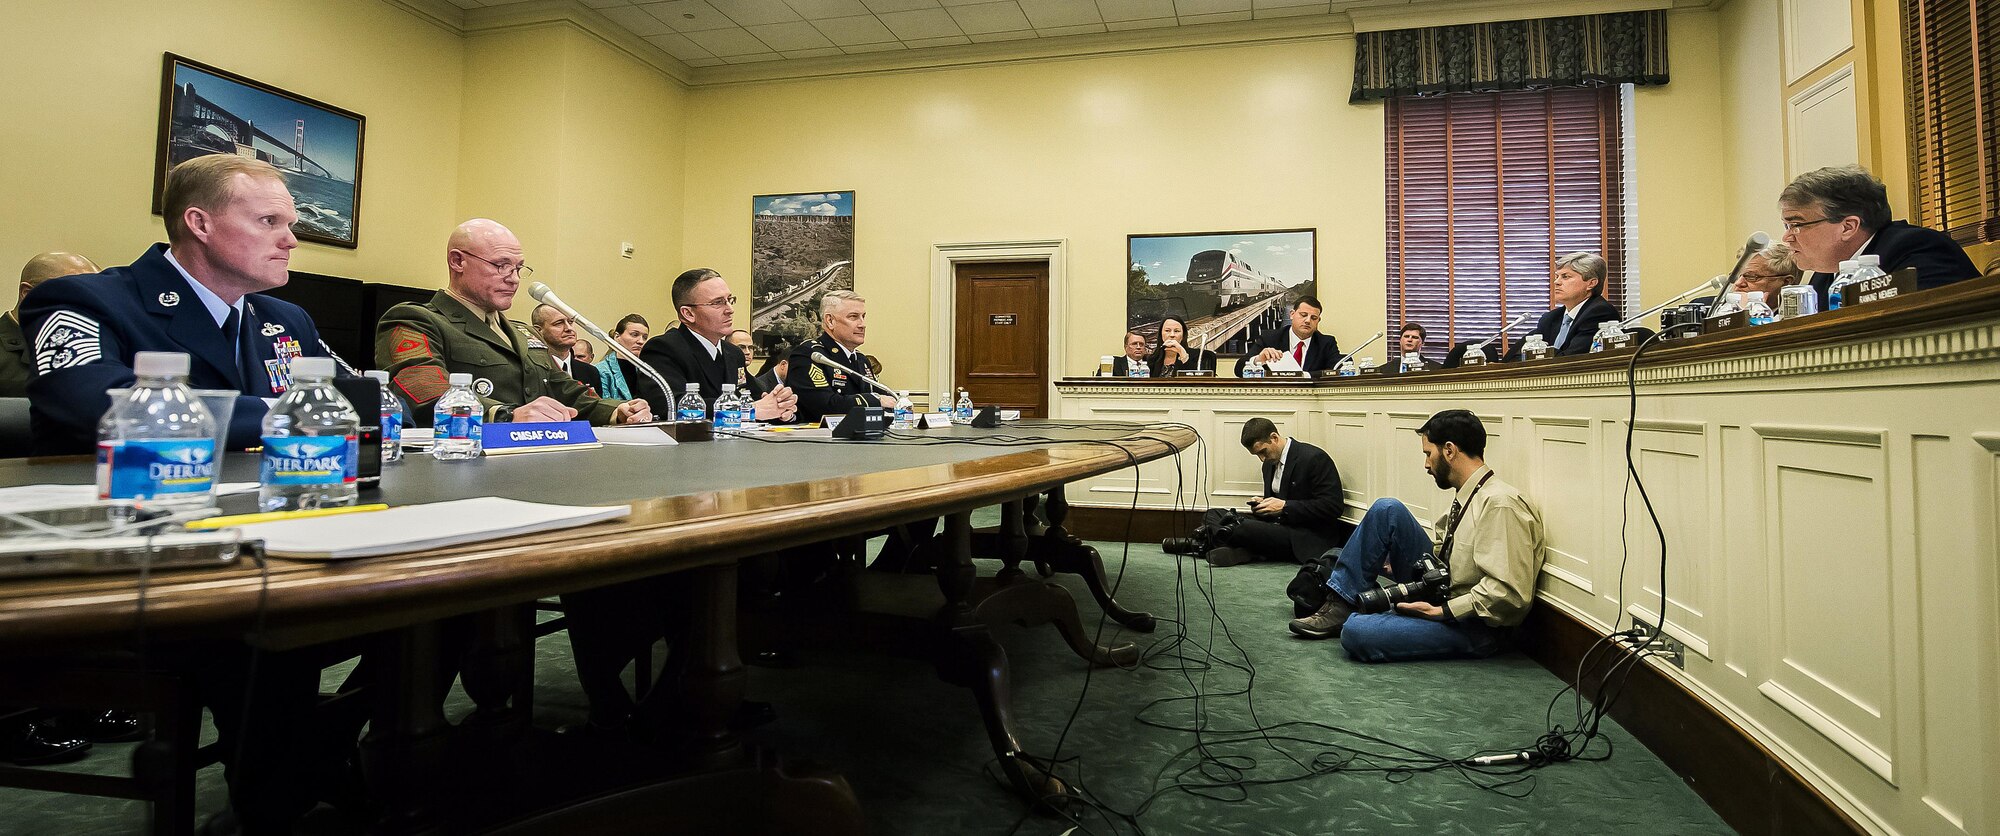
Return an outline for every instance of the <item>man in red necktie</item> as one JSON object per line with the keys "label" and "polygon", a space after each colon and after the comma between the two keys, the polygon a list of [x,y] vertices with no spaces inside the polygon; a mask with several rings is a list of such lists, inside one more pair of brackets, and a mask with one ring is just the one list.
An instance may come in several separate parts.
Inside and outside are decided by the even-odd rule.
{"label": "man in red necktie", "polygon": [[1341,356],[1335,338],[1317,331],[1323,308],[1314,296],[1301,296],[1293,305],[1290,314],[1290,328],[1265,331],[1252,346],[1254,355],[1238,361],[1236,374],[1240,377],[1250,360],[1267,366],[1288,355],[1305,373],[1312,374],[1332,367]]}

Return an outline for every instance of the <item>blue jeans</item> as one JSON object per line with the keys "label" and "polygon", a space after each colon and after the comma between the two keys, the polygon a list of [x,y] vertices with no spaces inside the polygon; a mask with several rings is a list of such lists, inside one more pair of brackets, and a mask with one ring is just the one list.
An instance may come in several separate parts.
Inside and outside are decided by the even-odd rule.
{"label": "blue jeans", "polygon": [[[1475,617],[1451,624],[1392,612],[1351,615],[1341,632],[1342,646],[1352,658],[1366,662],[1408,661],[1444,658],[1481,658],[1495,654],[1504,647],[1507,629],[1496,628]],[[1399,583],[1416,579],[1413,564],[1431,553],[1434,545],[1429,535],[1399,500],[1384,497],[1371,506],[1339,554],[1327,584],[1333,593],[1353,605],[1363,591],[1377,587],[1375,577],[1382,576]]]}

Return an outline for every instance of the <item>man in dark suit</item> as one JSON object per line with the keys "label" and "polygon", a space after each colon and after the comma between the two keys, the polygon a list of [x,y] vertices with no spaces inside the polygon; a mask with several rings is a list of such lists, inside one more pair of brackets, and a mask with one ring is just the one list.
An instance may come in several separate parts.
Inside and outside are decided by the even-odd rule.
{"label": "man in dark suit", "polygon": [[1909,267],[1917,270],[1918,289],[1924,290],[1979,276],[1980,272],[1957,243],[1944,233],[1893,220],[1884,184],[1862,168],[1852,165],[1819,169],[1800,175],[1781,192],[1779,203],[1785,230],[1782,240],[1793,248],[1795,264],[1806,272],[1806,280],[1818,293],[1820,310],[1828,309],[1828,289],[1841,262],[1866,254],[1877,255],[1885,274]]}
{"label": "man in dark suit", "polygon": [[1323,308],[1314,296],[1302,296],[1292,305],[1289,329],[1266,331],[1252,347],[1253,356],[1240,359],[1235,367],[1237,376],[1242,376],[1246,365],[1252,360],[1265,365],[1278,361],[1281,356],[1290,356],[1306,373],[1311,374],[1333,367],[1341,356],[1336,339],[1317,330]]}
{"label": "man in dark suit", "polygon": [[1149,356],[1147,339],[1137,332],[1129,331],[1124,336],[1124,354],[1114,358],[1112,371],[1113,377],[1129,377],[1134,363],[1145,361]]}
{"label": "man in dark suit", "polygon": [[[1262,461],[1264,496],[1249,502],[1250,517],[1227,529],[1205,556],[1213,566],[1224,567],[1260,559],[1301,563],[1317,558],[1337,542],[1336,524],[1345,505],[1338,468],[1326,452],[1314,445],[1282,436],[1271,420],[1256,416],[1245,423],[1241,436],[1242,445]],[[1212,509],[1204,515],[1204,524],[1213,525],[1235,509]]]}
{"label": "man in dark suit", "polygon": [[601,375],[588,359],[577,356],[576,347],[579,339],[574,322],[566,315],[546,304],[540,304],[531,312],[531,326],[542,347],[548,351],[555,365],[587,388],[590,393],[601,396]]}
{"label": "man in dark suit", "polygon": [[865,299],[852,291],[834,290],[822,296],[820,307],[823,334],[794,348],[788,360],[786,384],[797,393],[798,421],[815,422],[829,414],[844,415],[854,406],[878,406],[893,410],[896,400],[846,371],[813,361],[812,356],[816,351],[854,371],[866,371],[866,361],[859,351],[866,337]]}
{"label": "man in dark suit", "polygon": [[16,309],[0,316],[0,397],[26,397],[28,383],[33,377],[33,358],[20,319],[20,304],[34,287],[50,279],[73,275],[95,274],[103,270],[85,256],[64,252],[41,253],[30,259],[22,269],[19,296]]}
{"label": "man in dark suit", "polygon": [[1385,370],[1390,373],[1401,373],[1403,359],[1412,358],[1416,366],[1415,370],[1434,370],[1440,367],[1437,361],[1424,356],[1423,352],[1427,337],[1427,329],[1420,323],[1412,321],[1403,323],[1399,330],[1398,349],[1398,362]]}
{"label": "man in dark suit", "polygon": [[[747,359],[739,345],[730,341],[735,297],[718,272],[704,268],[686,271],[674,280],[672,294],[682,325],[650,339],[640,352],[641,359],[658,371],[673,389],[660,403],[677,404],[689,384],[695,384],[703,400],[712,406],[724,383],[734,385],[739,393],[746,392],[754,399],[755,420],[767,422],[789,422],[797,416],[797,399],[789,387],[782,385],[769,389],[747,372]],[[636,385],[648,389],[657,386],[648,379]]]}
{"label": "man in dark suit", "polygon": [[[1550,279],[1550,298],[1555,307],[1543,315],[1530,334],[1540,334],[1547,344],[1555,348],[1558,356],[1588,354],[1598,328],[1602,323],[1620,319],[1618,310],[1601,295],[1608,267],[1604,258],[1592,253],[1578,252],[1564,256],[1555,263]],[[1520,360],[1520,346],[1517,342],[1508,352],[1507,360]]]}
{"label": "man in dark suit", "polygon": [[291,359],[301,356],[329,356],[308,313],[296,305],[261,293],[287,283],[289,254],[298,244],[289,227],[297,217],[280,173],[266,163],[216,155],[183,162],[169,176],[166,217],[169,244],[156,244],[131,265],[102,273],[53,279],[35,288],[21,304],[21,321],[33,347],[36,377],[28,386],[35,447],[42,454],[78,453],[94,449],[98,421],[109,406],[108,389],[133,385],[132,355],[140,351],[182,352],[191,355],[189,386],[196,389],[233,389],[240,393],[228,433],[229,447],[257,446],[267,398],[275,398],[289,388]]}

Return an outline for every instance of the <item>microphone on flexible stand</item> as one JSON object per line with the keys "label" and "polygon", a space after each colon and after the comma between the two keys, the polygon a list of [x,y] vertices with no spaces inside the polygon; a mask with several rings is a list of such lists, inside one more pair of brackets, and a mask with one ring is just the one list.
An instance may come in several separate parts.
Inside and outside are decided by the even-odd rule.
{"label": "microphone on flexible stand", "polygon": [[1467,347],[1467,352],[1476,351],[1484,352],[1484,348],[1494,340],[1512,330],[1532,315],[1531,313],[1522,313],[1493,334],[1480,342]]}
{"label": "microphone on flexible stand", "polygon": [[1720,292],[1733,285],[1750,258],[1770,244],[1770,238],[1765,232],[1757,231],[1752,234],[1740,251],[1734,266],[1730,271],[1683,292],[1658,305],[1620,323],[1620,329],[1628,328],[1686,299],[1706,291]]}
{"label": "microphone on flexible stand", "polygon": [[670,408],[675,394],[665,379],[647,363],[565,302],[547,285],[541,282],[535,282],[529,286],[530,296],[538,302],[549,305],[565,315],[591,335],[605,342],[616,352],[632,362],[634,366],[658,385]]}
{"label": "microphone on flexible stand", "polygon": [[1386,331],[1378,331],[1376,334],[1359,346],[1336,360],[1333,367],[1337,370],[1341,363],[1343,363],[1352,358],[1362,350],[1385,336]]}

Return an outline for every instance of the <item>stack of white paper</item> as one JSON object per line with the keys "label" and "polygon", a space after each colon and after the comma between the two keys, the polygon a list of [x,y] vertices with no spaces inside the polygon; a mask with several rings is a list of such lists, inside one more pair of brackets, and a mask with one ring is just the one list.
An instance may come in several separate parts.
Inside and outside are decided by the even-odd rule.
{"label": "stack of white paper", "polygon": [[264,539],[269,555],[289,558],[334,560],[407,553],[579,526],[630,515],[631,506],[593,507],[563,506],[489,497],[399,507],[381,511],[302,518],[241,526],[244,539]]}

